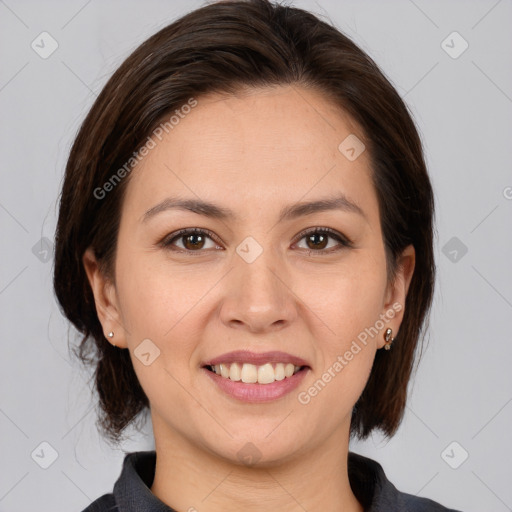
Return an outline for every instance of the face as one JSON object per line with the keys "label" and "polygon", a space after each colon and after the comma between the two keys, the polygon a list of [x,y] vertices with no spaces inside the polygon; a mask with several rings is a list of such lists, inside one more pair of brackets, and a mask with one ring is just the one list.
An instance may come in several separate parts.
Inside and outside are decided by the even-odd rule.
{"label": "face", "polygon": [[[414,261],[412,247],[403,253],[405,264],[393,284],[386,281],[386,263],[376,194],[372,184],[368,150],[356,157],[337,148],[350,134],[364,141],[364,134],[349,117],[318,93],[295,86],[244,91],[236,96],[209,95],[197,98],[198,104],[167,133],[132,172],[123,204],[115,265],[115,283],[103,279],[89,251],[84,260],[105,332],[115,331],[115,345],[129,349],[136,374],[150,402],[156,445],[173,439],[210,455],[237,462],[247,449],[255,451],[262,463],[293,459],[334,439],[347,441],[352,408],[366,385],[376,351],[385,344],[383,333],[389,326],[397,335]],[[219,210],[176,208],[170,199],[213,203]],[[299,204],[338,199],[328,208],[296,208]],[[287,363],[301,368],[295,375],[283,377]],[[205,366],[223,363],[218,376]],[[244,380],[256,383],[236,381],[238,367]],[[199,232],[178,233],[185,229]]]}

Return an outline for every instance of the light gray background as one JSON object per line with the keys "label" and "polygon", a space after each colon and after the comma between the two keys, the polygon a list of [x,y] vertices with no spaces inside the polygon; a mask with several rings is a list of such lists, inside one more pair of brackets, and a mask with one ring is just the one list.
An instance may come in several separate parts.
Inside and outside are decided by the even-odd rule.
{"label": "light gray background", "polygon": [[[438,279],[428,347],[412,385],[405,419],[397,435],[387,443],[378,435],[364,443],[353,443],[351,449],[380,461],[390,479],[400,490],[434,499],[447,506],[470,512],[512,510],[511,461],[512,386],[510,328],[512,313],[511,235],[512,205],[512,67],[512,1],[362,1],[306,0],[293,3],[330,19],[375,59],[411,107],[423,138],[437,203],[437,255]],[[124,452],[153,448],[151,425],[117,450],[111,449],[95,430],[88,374],[69,357],[67,343],[76,339],[59,312],[52,292],[52,257],[38,241],[43,237],[53,241],[56,218],[56,200],[71,142],[89,107],[113,71],[144,39],[189,10],[203,5],[203,1],[30,1],[0,0],[0,129],[1,165],[0,212],[1,242],[0,301],[2,351],[0,381],[0,512],[82,510],[94,499],[111,490],[121,468]],[[51,56],[43,60],[30,46],[43,30],[49,32],[60,46]],[[455,30],[470,46],[457,58],[452,58],[441,44]],[[46,470],[40,467],[44,457],[37,459],[43,442],[49,443],[59,456]],[[462,49],[462,40],[447,39],[452,53]],[[451,468],[462,460],[466,450],[470,457],[456,469]],[[45,458],[51,450],[44,444]],[[454,440],[459,444],[445,451]]]}

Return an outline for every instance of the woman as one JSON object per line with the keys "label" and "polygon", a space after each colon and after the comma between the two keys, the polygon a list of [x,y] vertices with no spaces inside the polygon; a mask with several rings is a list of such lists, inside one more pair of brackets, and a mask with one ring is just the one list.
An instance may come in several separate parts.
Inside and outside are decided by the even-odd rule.
{"label": "woman", "polygon": [[432,242],[434,203],[419,137],[404,102],[369,57],[343,34],[304,10],[254,0],[218,2],[196,10],[158,32],[133,52],[107,83],[81,127],[70,154],[62,191],[57,232],[54,285],[63,312],[83,335],[79,355],[85,362],[92,346],[103,433],[115,442],[139,415],[150,411],[156,451],[128,453],[113,492],[96,500],[86,511],[121,510],[225,511],[230,510],[435,511],[450,510],[433,501],[397,491],[377,462],[348,451],[350,437],[366,438],[376,428],[389,437],[395,433],[404,413],[407,387],[419,338],[431,305],[435,271]]}

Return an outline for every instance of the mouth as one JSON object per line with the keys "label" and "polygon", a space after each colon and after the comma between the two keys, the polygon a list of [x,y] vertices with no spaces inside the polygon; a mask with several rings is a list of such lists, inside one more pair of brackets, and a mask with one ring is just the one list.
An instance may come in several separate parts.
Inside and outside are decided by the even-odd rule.
{"label": "mouth", "polygon": [[252,354],[248,356],[239,352],[222,356],[203,365],[201,369],[214,385],[215,389],[219,390],[223,395],[240,402],[253,404],[278,401],[291,394],[303,381],[311,368],[301,359],[281,353]]}
{"label": "mouth", "polygon": [[268,362],[261,365],[257,365],[249,363],[223,363],[212,365],[206,365],[203,367],[223,378],[236,382],[241,382],[249,384],[270,384],[290,378],[299,372],[309,368],[305,365],[298,366],[291,363],[286,363],[282,362],[274,363]]}

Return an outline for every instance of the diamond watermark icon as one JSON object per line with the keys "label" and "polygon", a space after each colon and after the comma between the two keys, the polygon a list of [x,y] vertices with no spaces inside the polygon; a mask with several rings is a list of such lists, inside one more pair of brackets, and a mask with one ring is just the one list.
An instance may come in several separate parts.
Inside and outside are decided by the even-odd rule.
{"label": "diamond watermark icon", "polygon": [[34,51],[43,59],[49,58],[57,49],[59,45],[57,41],[47,32],[43,31],[32,41],[31,46]]}
{"label": "diamond watermark icon", "polygon": [[46,469],[50,467],[57,459],[59,455],[55,448],[49,443],[43,440],[32,452],[31,457],[42,469]]}
{"label": "diamond watermark icon", "polygon": [[258,462],[261,458],[262,454],[258,448],[251,442],[247,442],[237,453],[237,458],[246,465],[252,465]]}
{"label": "diamond watermark icon", "polygon": [[466,51],[469,46],[468,42],[463,38],[461,34],[456,31],[452,31],[441,43],[441,48],[453,59],[457,59]]}
{"label": "diamond watermark icon", "polygon": [[252,236],[247,237],[237,246],[236,251],[242,259],[248,263],[252,263],[262,254],[263,250],[261,246]]}
{"label": "diamond watermark icon", "polygon": [[149,339],[144,339],[137,347],[134,351],[134,355],[146,366],[151,365],[160,355],[160,350],[156,344]]}
{"label": "diamond watermark icon", "polygon": [[454,263],[458,263],[465,255],[468,251],[467,246],[458,238],[454,236],[443,246],[442,251],[448,259]]}
{"label": "diamond watermark icon", "polygon": [[349,161],[355,161],[365,150],[365,146],[363,142],[354,134],[350,134],[339,144],[338,149]]}
{"label": "diamond watermark icon", "polygon": [[441,453],[441,457],[452,469],[456,469],[460,467],[467,459],[469,457],[469,453],[456,441],[452,441]]}
{"label": "diamond watermark icon", "polygon": [[45,263],[49,261],[52,257],[53,253],[53,243],[46,237],[42,237],[32,248],[32,252],[41,262]]}

